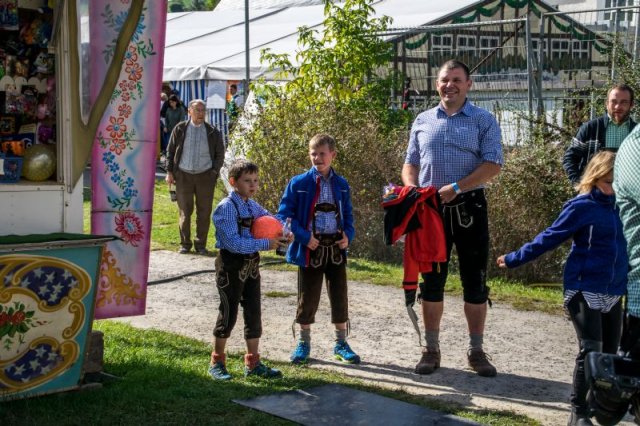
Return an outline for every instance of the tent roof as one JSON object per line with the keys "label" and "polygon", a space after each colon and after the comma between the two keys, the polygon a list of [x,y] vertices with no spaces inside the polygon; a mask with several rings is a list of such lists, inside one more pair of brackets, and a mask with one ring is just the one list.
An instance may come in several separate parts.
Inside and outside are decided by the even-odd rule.
{"label": "tent roof", "polygon": [[[244,9],[225,9],[206,12],[168,13],[163,80],[240,80],[245,78],[245,40]],[[264,48],[269,48],[275,53],[288,53],[293,62],[298,48],[298,28],[302,26],[314,27],[320,30],[324,19],[324,5],[318,5],[257,9],[250,8],[250,76],[253,80],[268,71],[260,62],[260,51]],[[377,0],[372,5],[378,18],[385,15],[393,18],[392,27],[399,28],[413,27],[435,23],[457,13],[463,13],[489,1],[449,0],[440,2],[408,0]]]}

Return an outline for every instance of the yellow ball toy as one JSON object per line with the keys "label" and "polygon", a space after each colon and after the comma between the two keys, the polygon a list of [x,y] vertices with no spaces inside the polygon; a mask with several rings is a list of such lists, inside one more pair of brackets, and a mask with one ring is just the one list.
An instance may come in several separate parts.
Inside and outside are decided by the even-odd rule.
{"label": "yellow ball toy", "polygon": [[53,146],[41,144],[35,144],[25,150],[23,165],[22,176],[28,180],[33,181],[43,181],[48,179],[56,172],[56,158],[55,147]]}

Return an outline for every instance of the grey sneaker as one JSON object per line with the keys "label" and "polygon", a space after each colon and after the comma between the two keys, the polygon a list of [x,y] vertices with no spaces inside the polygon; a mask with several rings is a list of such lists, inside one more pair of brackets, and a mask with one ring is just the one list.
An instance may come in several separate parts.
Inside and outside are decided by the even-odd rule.
{"label": "grey sneaker", "polygon": [[490,363],[491,357],[487,354],[481,349],[470,349],[467,354],[468,358],[469,365],[479,376],[488,377],[492,377],[496,376],[497,372],[495,367]]}
{"label": "grey sneaker", "polygon": [[430,374],[434,372],[440,365],[441,355],[439,350],[432,350],[428,349],[422,352],[422,356],[415,368],[415,373],[423,375],[424,374]]}

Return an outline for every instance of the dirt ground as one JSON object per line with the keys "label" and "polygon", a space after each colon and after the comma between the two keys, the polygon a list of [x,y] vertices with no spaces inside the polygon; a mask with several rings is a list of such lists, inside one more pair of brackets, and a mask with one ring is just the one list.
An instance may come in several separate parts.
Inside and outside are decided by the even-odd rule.
{"label": "dirt ground", "polygon": [[[434,374],[426,376],[415,375],[412,370],[420,357],[417,336],[407,315],[402,290],[349,281],[351,330],[350,345],[364,360],[357,366],[344,365],[332,359],[333,333],[330,323],[327,296],[323,294],[316,322],[312,329],[312,368],[330,369],[381,386],[462,404],[472,409],[509,410],[536,419],[545,425],[565,425],[569,414],[568,401],[573,365],[577,344],[571,323],[562,317],[533,312],[518,311],[505,304],[495,303],[489,311],[485,336],[485,348],[499,371],[496,378],[481,378],[468,369],[466,362],[467,331],[461,298],[447,297],[441,333],[442,366]],[[147,315],[120,319],[136,327],[161,329],[210,342],[219,300],[212,273],[206,273],[148,287]],[[295,343],[291,330],[295,309],[296,273],[262,270],[263,311],[263,336],[260,351],[265,358],[286,362]],[[213,258],[154,250],[151,255],[149,282],[190,272],[214,268]],[[230,352],[243,352],[242,321],[241,315],[227,347]],[[265,293],[274,291],[290,293],[290,297],[264,297]],[[633,425],[631,417],[627,416],[622,424]]]}

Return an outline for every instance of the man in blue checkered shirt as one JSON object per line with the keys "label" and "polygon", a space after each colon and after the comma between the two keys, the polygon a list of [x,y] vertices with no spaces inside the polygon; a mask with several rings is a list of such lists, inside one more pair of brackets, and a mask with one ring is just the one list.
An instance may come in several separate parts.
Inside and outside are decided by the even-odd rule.
{"label": "man in blue checkered shirt", "polygon": [[[464,295],[464,309],[469,331],[469,346],[467,352],[469,365],[478,375],[491,377],[496,375],[496,370],[483,348],[483,339],[489,289],[486,285],[486,273],[489,245],[487,206],[483,186],[500,172],[503,161],[500,128],[495,118],[491,113],[472,104],[466,97],[472,85],[468,66],[458,60],[451,60],[441,66],[438,74],[437,88],[441,101],[439,105],[418,115],[413,124],[402,174],[403,184],[423,187],[432,186],[438,189],[441,202],[447,244],[448,260],[454,243],[458,254],[460,274]],[[420,284],[423,316],[427,345],[415,370],[417,374],[430,374],[440,366],[439,330],[444,306],[444,289],[448,272],[448,262],[435,264],[432,272],[422,274],[423,280]],[[409,305],[413,304],[411,296],[407,301]]]}

